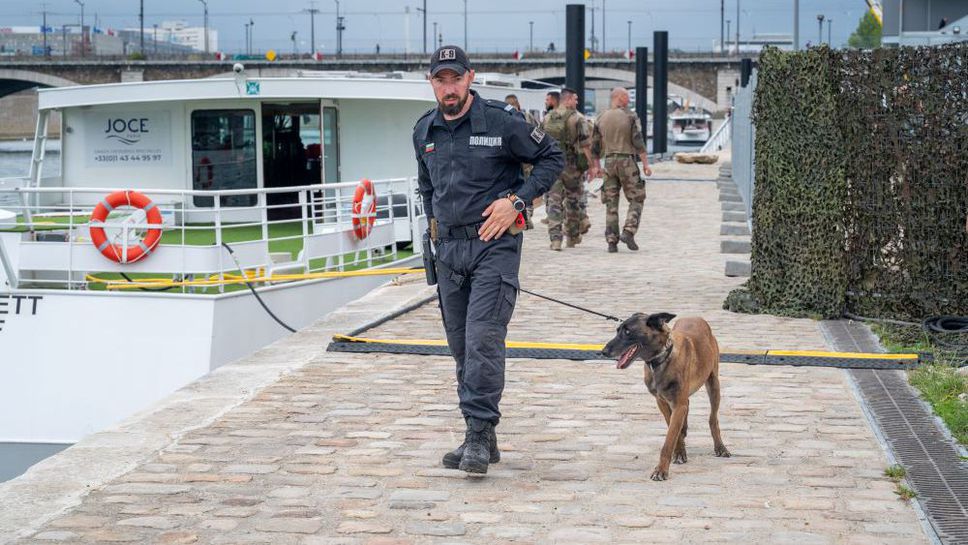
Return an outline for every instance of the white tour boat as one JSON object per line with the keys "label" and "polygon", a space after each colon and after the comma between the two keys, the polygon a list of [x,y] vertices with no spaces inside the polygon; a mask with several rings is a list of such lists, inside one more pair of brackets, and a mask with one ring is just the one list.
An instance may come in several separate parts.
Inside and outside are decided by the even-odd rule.
{"label": "white tour boat", "polygon": [[[427,225],[415,192],[416,165],[410,134],[417,117],[436,104],[429,84],[420,74],[297,73],[291,77],[249,77],[240,65],[234,74],[207,79],[97,85],[39,90],[38,122],[29,177],[0,181],[0,443],[72,443],[150,405],[223,364],[243,357],[289,333],[264,311],[243,280],[248,280],[271,310],[292,328],[303,327],[390,279],[385,275],[337,276],[353,270],[397,269],[418,265],[419,237]],[[545,90],[525,89],[506,76],[483,76],[475,88],[485,98],[501,100],[513,92],[527,109],[542,111]],[[47,120],[53,110],[62,113],[60,176],[44,177]]]}

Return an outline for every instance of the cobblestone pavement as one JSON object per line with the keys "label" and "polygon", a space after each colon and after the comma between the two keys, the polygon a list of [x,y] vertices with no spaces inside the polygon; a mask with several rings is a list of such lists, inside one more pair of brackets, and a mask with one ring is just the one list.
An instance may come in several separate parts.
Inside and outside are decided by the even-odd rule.
{"label": "cobblestone pavement", "polygon": [[[732,459],[715,458],[707,426],[708,400],[703,392],[693,397],[687,464],[672,466],[669,482],[649,481],[666,426],[642,382],[642,362],[620,372],[610,363],[509,359],[502,422],[497,431],[504,458],[482,480],[439,467],[440,456],[462,440],[451,358],[323,352],[327,339],[320,338],[318,353],[308,365],[284,377],[211,424],[188,433],[146,462],[88,495],[80,505],[19,542],[249,543],[351,545],[565,543],[914,544],[927,542],[912,506],[897,499],[882,470],[889,464],[867,424],[843,370],[722,364],[723,401],[720,418]],[[551,253],[543,226],[527,235],[522,286],[620,316],[636,311],[665,311],[708,318],[724,349],[759,348],[823,349],[827,347],[815,321],[731,314],[720,309],[723,298],[741,280],[725,278],[719,248],[720,212],[714,183],[650,183],[637,252],[605,253],[602,204],[589,204],[594,226],[580,247]],[[612,335],[614,323],[522,294],[510,330],[512,340],[604,342]],[[435,306],[429,305],[366,334],[375,338],[443,338]]]}

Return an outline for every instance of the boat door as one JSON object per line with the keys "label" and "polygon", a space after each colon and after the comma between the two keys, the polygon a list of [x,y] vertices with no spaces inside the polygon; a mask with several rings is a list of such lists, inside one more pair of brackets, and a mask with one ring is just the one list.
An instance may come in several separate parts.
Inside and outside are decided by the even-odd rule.
{"label": "boat door", "polygon": [[[323,158],[321,153],[322,131],[321,112],[319,102],[267,103],[262,104],[262,129],[263,179],[265,188],[290,187],[317,184],[323,180]],[[286,193],[267,194],[268,220],[292,219],[302,217],[298,205],[299,196],[297,192]]]}

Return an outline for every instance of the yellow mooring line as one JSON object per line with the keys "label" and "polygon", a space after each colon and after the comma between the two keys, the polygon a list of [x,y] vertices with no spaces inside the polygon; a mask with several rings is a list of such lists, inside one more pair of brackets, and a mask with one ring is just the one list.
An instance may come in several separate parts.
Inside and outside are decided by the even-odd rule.
{"label": "yellow mooring line", "polygon": [[109,290],[198,286],[205,287],[250,283],[280,283],[314,279],[353,277],[362,276],[398,275],[423,273],[423,269],[405,268],[387,268],[385,269],[368,269],[353,271],[336,271],[313,273],[291,274],[277,274],[269,276],[257,272],[245,271],[244,275],[225,274],[221,278],[217,275],[212,275],[205,279],[177,281],[167,278],[144,278],[129,282],[125,280],[109,280],[90,275],[86,276],[86,281],[105,284],[105,288]]}
{"label": "yellow mooring line", "polygon": [[[881,360],[912,360],[917,363],[920,355],[911,353],[898,353],[894,354],[870,353],[817,351],[803,350],[796,351],[788,350],[729,350],[723,349],[721,353],[780,357],[784,356],[803,357]],[[378,339],[340,335],[333,335],[333,342],[373,343],[397,345],[434,346],[447,346],[446,340],[410,339],[403,340],[395,339]],[[555,343],[506,341],[506,348],[529,348],[565,350],[600,351],[605,346],[601,344]]]}

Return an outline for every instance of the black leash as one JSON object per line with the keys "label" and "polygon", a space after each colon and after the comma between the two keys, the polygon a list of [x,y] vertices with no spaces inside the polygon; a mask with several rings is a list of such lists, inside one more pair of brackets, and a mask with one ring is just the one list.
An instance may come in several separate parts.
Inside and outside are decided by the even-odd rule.
{"label": "black leash", "polygon": [[585,312],[602,317],[606,319],[618,322],[623,321],[618,318],[610,315],[604,314],[582,307],[572,304],[550,297],[543,295],[521,288],[519,288],[521,292],[527,293],[531,295],[557,303],[569,307]]}

